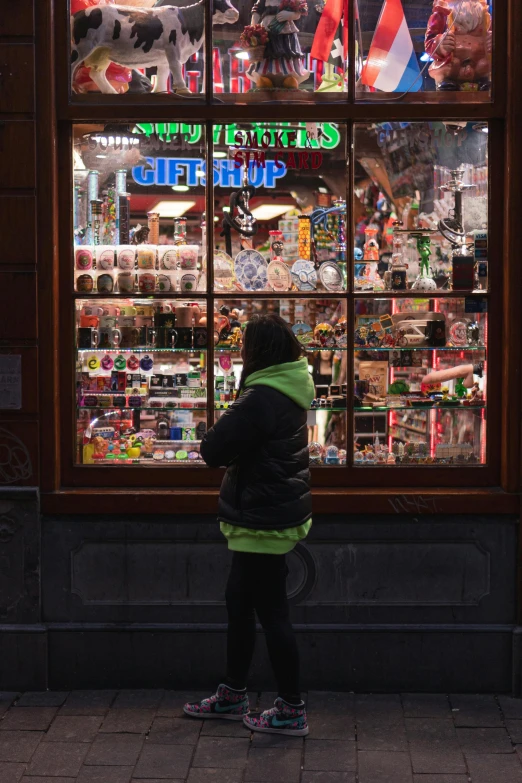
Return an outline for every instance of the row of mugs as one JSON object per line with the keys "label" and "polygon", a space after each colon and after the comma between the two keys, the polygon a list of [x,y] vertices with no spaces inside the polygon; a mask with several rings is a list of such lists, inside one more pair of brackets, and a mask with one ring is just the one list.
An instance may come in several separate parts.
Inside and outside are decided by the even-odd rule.
{"label": "row of mugs", "polygon": [[196,270],[188,272],[176,271],[167,272],[158,274],[152,271],[140,271],[136,272],[126,271],[112,272],[108,271],[100,272],[80,272],[75,274],[75,290],[79,293],[133,293],[137,291],[145,294],[158,292],[165,293],[180,291],[186,293],[196,291],[199,279],[199,274]]}
{"label": "row of mugs", "polygon": [[190,350],[191,349],[207,348],[207,327],[175,327],[163,326],[156,328],[146,326],[120,327],[85,327],[79,326],[77,337],[77,346],[79,350],[92,349],[126,349],[149,348],[169,349],[174,348]]}
{"label": "row of mugs", "polygon": [[113,246],[109,245],[100,245],[96,246],[80,246],[75,249],[75,268],[84,272],[95,268],[99,270],[110,271],[116,268],[123,270],[134,270],[136,264],[138,269],[156,269],[158,264],[160,269],[171,270],[195,270],[197,266],[199,249],[198,245],[163,245],[159,246],[151,245],[134,246],[130,245]]}

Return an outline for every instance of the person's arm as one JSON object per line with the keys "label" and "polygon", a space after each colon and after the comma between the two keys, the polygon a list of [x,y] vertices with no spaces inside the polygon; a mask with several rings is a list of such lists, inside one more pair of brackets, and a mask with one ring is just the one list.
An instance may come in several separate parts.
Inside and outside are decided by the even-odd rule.
{"label": "person's arm", "polygon": [[255,386],[243,392],[237,401],[232,404],[205,435],[201,443],[201,455],[209,467],[227,466],[235,460],[255,448],[270,435],[275,426],[275,415],[273,409],[264,398],[262,393]]}

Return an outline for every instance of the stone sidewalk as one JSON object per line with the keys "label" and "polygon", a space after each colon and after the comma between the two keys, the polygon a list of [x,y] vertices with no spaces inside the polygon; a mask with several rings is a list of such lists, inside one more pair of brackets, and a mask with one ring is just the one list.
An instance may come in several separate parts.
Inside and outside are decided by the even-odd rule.
{"label": "stone sidewalk", "polygon": [[[183,717],[181,707],[186,700],[199,698],[201,694],[148,690],[27,693],[0,693],[0,783],[179,783],[456,783],[522,783],[522,700],[486,695],[360,695],[310,692],[307,697],[311,732],[306,740],[249,733],[241,724],[224,721],[198,721]],[[261,709],[271,705],[274,693],[252,694],[251,702]]]}

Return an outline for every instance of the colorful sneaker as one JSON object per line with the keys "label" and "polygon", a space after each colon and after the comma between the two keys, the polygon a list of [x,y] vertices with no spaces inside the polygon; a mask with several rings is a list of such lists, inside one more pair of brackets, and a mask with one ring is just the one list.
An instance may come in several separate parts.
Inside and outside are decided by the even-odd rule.
{"label": "colorful sneaker", "polygon": [[255,717],[251,715],[246,716],[243,721],[246,727],[254,731],[286,735],[299,737],[308,735],[309,731],[307,720],[306,707],[303,701],[299,706],[289,704],[279,697],[275,700],[274,707],[266,711]]}
{"label": "colorful sneaker", "polygon": [[239,721],[249,714],[249,699],[246,689],[240,691],[232,689],[224,684],[220,684],[215,694],[199,702],[189,703],[185,704],[183,710],[186,715],[200,719],[222,719]]}

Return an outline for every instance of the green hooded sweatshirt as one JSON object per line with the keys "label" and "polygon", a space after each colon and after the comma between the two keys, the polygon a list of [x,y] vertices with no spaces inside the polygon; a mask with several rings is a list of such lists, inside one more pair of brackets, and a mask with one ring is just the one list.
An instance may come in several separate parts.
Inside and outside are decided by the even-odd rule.
{"label": "green hooded sweatshirt", "polygon": [[[235,551],[270,554],[285,554],[292,550],[298,542],[307,536],[312,524],[311,517],[307,522],[297,527],[280,530],[258,530],[242,528],[223,522],[219,522],[221,531],[227,539],[229,549]],[[308,410],[315,395],[315,389],[313,381],[308,369],[308,360],[304,357],[295,362],[274,365],[254,373],[248,376],[245,383],[245,388],[261,385],[269,386],[284,394],[303,409]]]}

